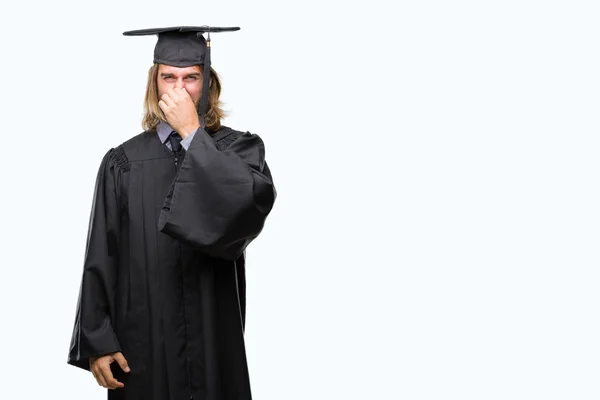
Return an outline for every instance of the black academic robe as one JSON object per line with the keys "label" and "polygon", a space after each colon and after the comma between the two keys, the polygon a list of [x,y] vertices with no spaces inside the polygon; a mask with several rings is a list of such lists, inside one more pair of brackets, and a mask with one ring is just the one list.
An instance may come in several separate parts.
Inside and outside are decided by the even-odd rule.
{"label": "black academic robe", "polygon": [[68,359],[69,364],[88,370],[90,358],[121,350],[132,370],[125,374],[115,361],[111,366],[113,375],[126,386],[108,392],[108,399],[137,400],[249,400],[251,395],[244,341],[245,313],[245,249],[260,233],[277,195],[265,158],[264,144],[259,136],[222,127],[213,137],[201,128],[196,132],[188,150],[177,162],[171,151],[161,143],[156,131],[145,131],[106,153],[97,176],[75,323]]}

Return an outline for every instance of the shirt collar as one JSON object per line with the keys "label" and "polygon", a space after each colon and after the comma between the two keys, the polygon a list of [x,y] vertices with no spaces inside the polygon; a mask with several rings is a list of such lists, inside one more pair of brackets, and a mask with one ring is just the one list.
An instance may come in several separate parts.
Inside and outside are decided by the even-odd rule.
{"label": "shirt collar", "polygon": [[159,138],[163,144],[167,141],[170,134],[174,131],[169,124],[163,121],[160,121],[156,128]]}
{"label": "shirt collar", "polygon": [[[161,120],[158,125],[156,129],[160,140],[162,141],[160,142],[164,144],[167,142],[168,138],[174,130],[169,124]],[[211,136],[215,134],[215,131],[209,129],[205,129]]]}

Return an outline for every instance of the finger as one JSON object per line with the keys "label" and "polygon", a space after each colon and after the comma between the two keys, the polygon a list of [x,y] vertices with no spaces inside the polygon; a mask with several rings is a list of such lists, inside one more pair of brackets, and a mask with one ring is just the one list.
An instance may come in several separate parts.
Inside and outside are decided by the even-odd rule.
{"label": "finger", "polygon": [[129,372],[130,370],[127,361],[123,355],[123,354],[119,352],[114,355],[114,357],[117,362],[121,368],[124,372]]}
{"label": "finger", "polygon": [[175,96],[174,100],[179,101],[184,101],[190,97],[187,91],[184,86],[180,86],[175,88]]}
{"label": "finger", "polygon": [[164,113],[166,113],[169,108],[167,104],[162,100],[161,99],[158,103],[159,106]]}
{"label": "finger", "polygon": [[96,374],[93,369],[90,369],[90,371],[92,374],[95,380],[98,381],[98,379],[96,375]]}
{"label": "finger", "polygon": [[191,100],[191,97],[187,91],[185,87],[182,87],[181,90],[181,95],[185,98],[190,98]]}
{"label": "finger", "polygon": [[161,100],[165,102],[167,106],[172,107],[173,107],[175,103],[173,98],[174,94],[173,90],[171,89],[169,89],[169,91],[161,96]]}
{"label": "finger", "polygon": [[114,389],[125,386],[123,384],[115,379],[112,374],[109,364],[108,364],[101,366],[101,372],[106,383],[106,388],[110,389]]}
{"label": "finger", "polygon": [[176,104],[181,97],[181,92],[180,87],[177,87],[176,85],[176,87],[169,89],[167,93],[168,93],[169,98],[171,99],[174,104]]}
{"label": "finger", "polygon": [[93,373],[99,385],[106,388],[107,386],[106,381],[100,372],[97,366],[95,368],[94,366],[94,371]]}

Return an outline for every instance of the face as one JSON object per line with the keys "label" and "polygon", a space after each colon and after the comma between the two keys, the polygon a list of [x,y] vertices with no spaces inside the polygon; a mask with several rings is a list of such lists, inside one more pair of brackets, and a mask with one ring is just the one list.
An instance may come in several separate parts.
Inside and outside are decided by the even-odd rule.
{"label": "face", "polygon": [[202,71],[200,67],[201,66],[177,67],[161,64],[159,65],[157,81],[159,98],[171,88],[182,87],[187,91],[196,105],[198,105],[201,96],[202,88]]}

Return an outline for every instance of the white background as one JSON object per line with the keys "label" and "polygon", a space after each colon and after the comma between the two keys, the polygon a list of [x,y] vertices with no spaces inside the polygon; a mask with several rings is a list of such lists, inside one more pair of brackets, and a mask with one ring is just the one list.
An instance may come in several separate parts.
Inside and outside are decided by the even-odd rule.
{"label": "white background", "polygon": [[414,1],[410,2],[274,1],[108,1],[92,3],[61,0],[21,2],[3,6],[0,15],[1,36],[2,239],[0,289],[2,399],[103,399],[106,395],[89,374],[66,364],[76,305],[95,176],[104,152],[141,132],[142,100],[155,39],[121,36],[125,30],[177,25],[241,26],[241,31],[213,35],[213,66],[222,76],[228,127],[257,133],[264,139],[279,198],[261,236],[248,249],[248,306],[246,342],[254,397],[259,400],[352,399],[600,399],[599,188],[600,25],[597,1]]}

